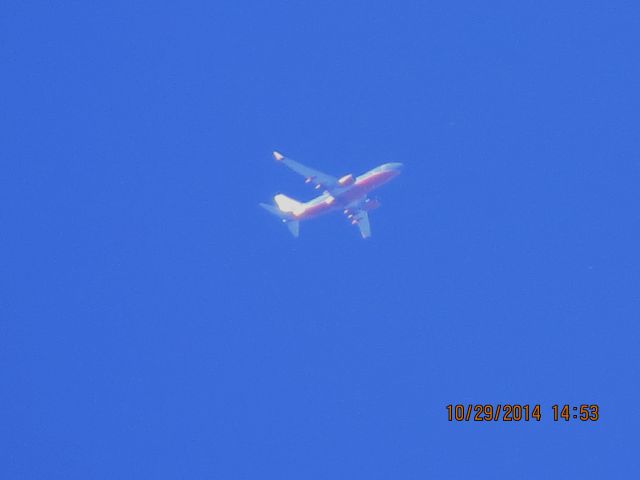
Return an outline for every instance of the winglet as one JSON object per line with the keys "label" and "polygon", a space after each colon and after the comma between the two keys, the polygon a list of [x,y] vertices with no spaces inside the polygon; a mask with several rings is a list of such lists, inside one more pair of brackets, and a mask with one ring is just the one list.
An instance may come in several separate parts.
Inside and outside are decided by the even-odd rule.
{"label": "winglet", "polygon": [[280,161],[285,157],[282,154],[274,150],[273,155],[276,161]]}

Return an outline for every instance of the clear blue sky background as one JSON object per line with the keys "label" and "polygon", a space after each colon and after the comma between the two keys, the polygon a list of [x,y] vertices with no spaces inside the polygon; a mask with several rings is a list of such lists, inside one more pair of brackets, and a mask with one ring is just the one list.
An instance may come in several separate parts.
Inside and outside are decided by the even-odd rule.
{"label": "clear blue sky background", "polygon": [[[639,34],[637,2],[530,1],[512,2],[210,2],[43,2],[5,1],[0,8],[1,113],[0,230],[0,476],[4,479],[214,478],[219,479],[627,478],[638,477],[640,299]],[[391,160],[406,163],[405,173],[378,193],[384,206],[371,214],[373,238],[365,243],[339,214],[304,224],[298,241],[256,204],[281,191],[306,201],[315,193],[269,157],[273,149],[332,174],[357,173]],[[541,423],[448,423],[445,405],[458,402],[543,404]],[[551,404],[600,403],[601,420],[594,424],[552,422]]]}

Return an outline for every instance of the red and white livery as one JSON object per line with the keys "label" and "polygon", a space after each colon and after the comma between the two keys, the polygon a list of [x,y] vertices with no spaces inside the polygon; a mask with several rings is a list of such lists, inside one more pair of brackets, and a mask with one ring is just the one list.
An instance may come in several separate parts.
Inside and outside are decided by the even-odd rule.
{"label": "red and white livery", "polygon": [[317,190],[323,190],[322,194],[307,202],[300,202],[282,194],[275,195],[273,204],[259,203],[263,208],[280,218],[294,236],[298,238],[300,221],[314,218],[320,215],[334,211],[342,211],[352,225],[357,225],[363,238],[369,238],[371,234],[368,212],[381,204],[375,199],[369,198],[368,194],[373,190],[388,182],[400,174],[403,168],[403,163],[387,163],[373,169],[357,177],[350,174],[337,178],[305,166],[277,152],[273,152],[274,158],[295,172],[305,177],[305,183],[313,184]]}

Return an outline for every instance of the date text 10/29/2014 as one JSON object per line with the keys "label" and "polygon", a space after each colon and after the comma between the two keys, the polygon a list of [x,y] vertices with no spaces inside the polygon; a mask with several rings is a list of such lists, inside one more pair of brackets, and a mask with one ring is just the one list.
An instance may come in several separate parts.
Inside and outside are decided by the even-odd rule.
{"label": "date text 10/29/2014", "polygon": [[[446,409],[448,422],[499,422],[539,421],[548,415],[543,415],[541,404],[447,404]],[[582,422],[594,422],[600,419],[599,405],[595,404],[555,404],[550,407],[551,418],[555,421],[563,421],[568,422],[572,420]]]}

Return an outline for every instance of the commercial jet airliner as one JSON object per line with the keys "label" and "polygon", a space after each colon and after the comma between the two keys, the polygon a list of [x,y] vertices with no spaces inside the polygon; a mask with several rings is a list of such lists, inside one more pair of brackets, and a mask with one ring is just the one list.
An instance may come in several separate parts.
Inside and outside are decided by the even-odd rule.
{"label": "commercial jet airliner", "polygon": [[298,238],[299,232],[299,222],[313,218],[325,213],[341,210],[353,226],[357,225],[363,238],[369,238],[371,234],[368,212],[381,205],[377,200],[368,197],[369,192],[388,182],[401,173],[403,167],[403,163],[387,163],[373,169],[355,178],[351,173],[340,178],[334,177],[305,166],[277,152],[273,152],[274,158],[295,172],[305,177],[305,183],[313,184],[317,190],[323,190],[322,194],[307,202],[300,202],[281,194],[275,195],[274,200],[275,205],[260,203],[262,207],[279,218],[286,225],[293,236]]}

